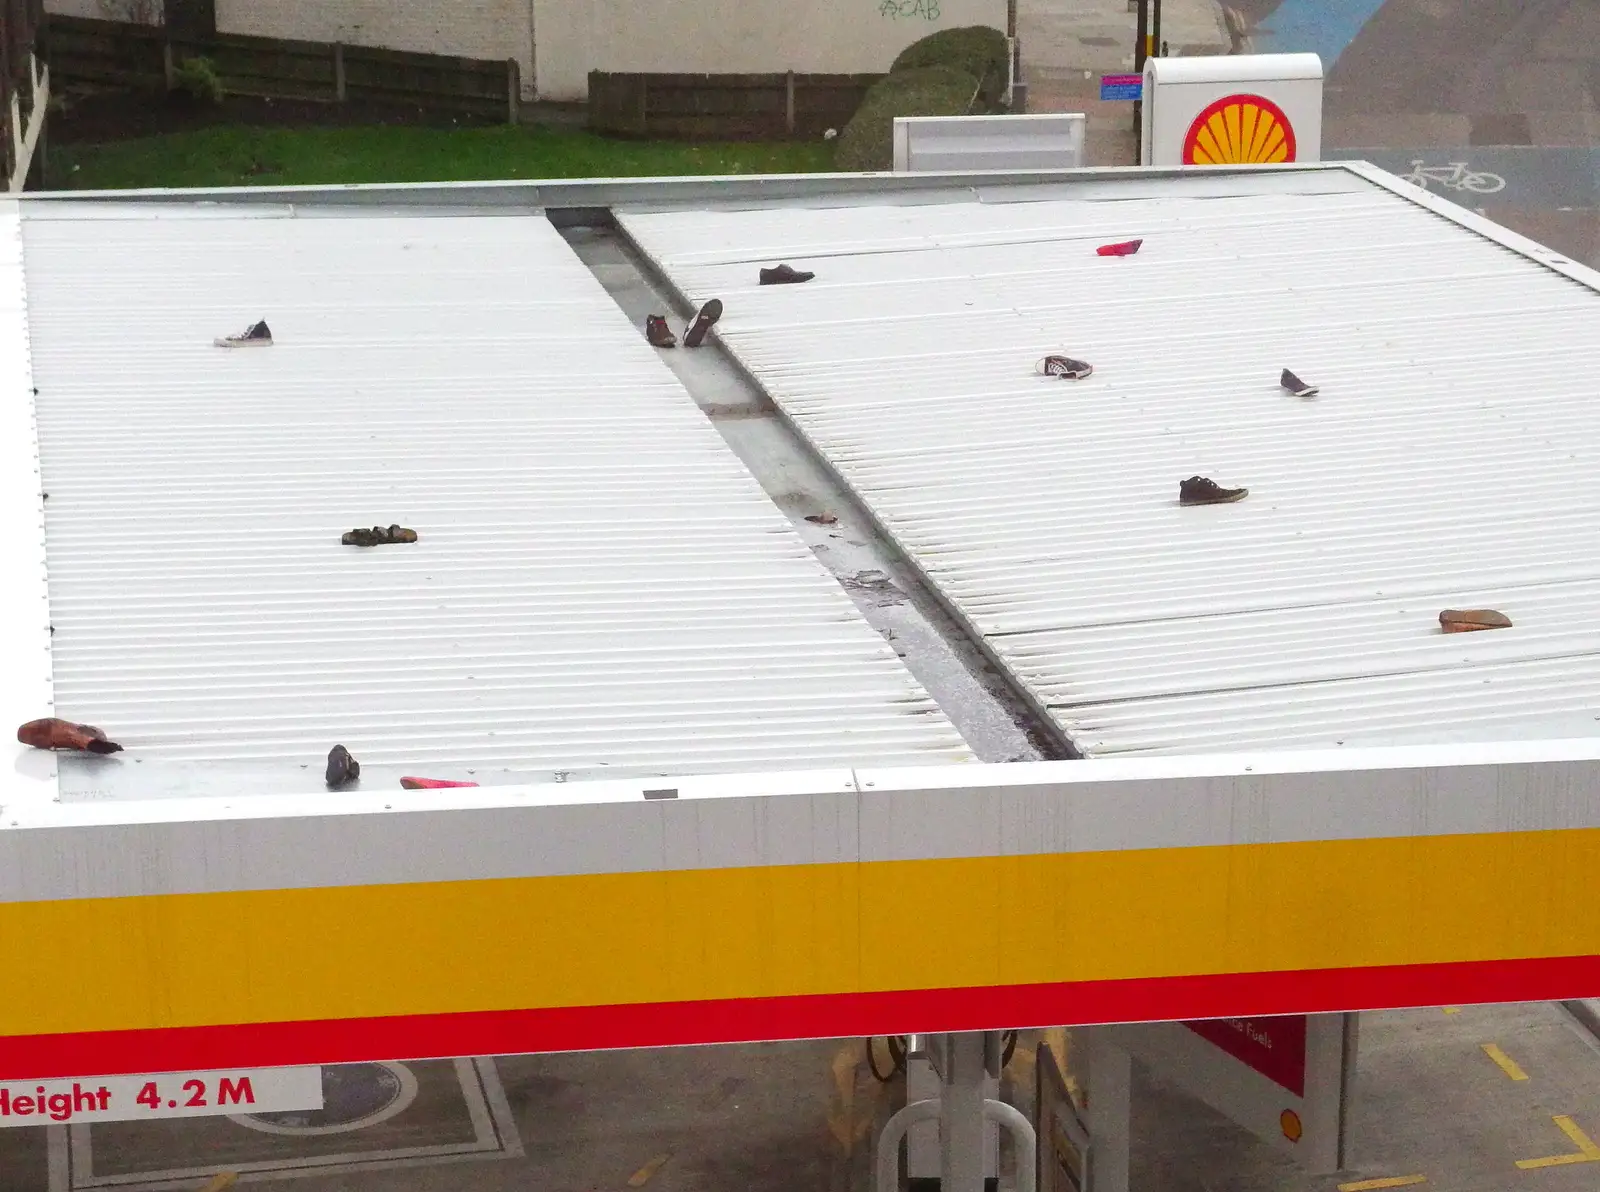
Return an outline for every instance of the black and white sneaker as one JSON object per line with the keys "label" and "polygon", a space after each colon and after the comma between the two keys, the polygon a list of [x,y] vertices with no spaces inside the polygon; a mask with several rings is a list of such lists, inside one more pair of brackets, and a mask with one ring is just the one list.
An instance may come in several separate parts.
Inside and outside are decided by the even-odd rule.
{"label": "black and white sneaker", "polygon": [[694,348],[700,347],[711,327],[721,318],[723,311],[723,304],[720,299],[712,298],[701,307],[696,317],[684,333],[682,342],[685,347]]}
{"label": "black and white sneaker", "polygon": [[1086,362],[1061,355],[1049,355],[1042,359],[1037,366],[1037,371],[1043,375],[1065,379],[1080,380],[1090,376],[1093,371],[1092,366]]}
{"label": "black and white sneaker", "polygon": [[273,342],[272,334],[266,322],[262,320],[253,324],[240,334],[221,337],[214,340],[215,345],[223,347],[271,346]]}
{"label": "black and white sneaker", "polygon": [[1281,374],[1280,381],[1281,387],[1294,396],[1304,398],[1316,396],[1319,392],[1319,387],[1305,382],[1288,369],[1284,369]]}

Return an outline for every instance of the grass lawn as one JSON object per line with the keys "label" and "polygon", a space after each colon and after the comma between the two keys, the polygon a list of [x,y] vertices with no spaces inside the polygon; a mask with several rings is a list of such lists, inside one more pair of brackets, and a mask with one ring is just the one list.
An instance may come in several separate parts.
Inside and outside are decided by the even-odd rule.
{"label": "grass lawn", "polygon": [[448,129],[408,126],[282,128],[222,125],[192,131],[100,144],[70,143],[50,146],[50,188],[103,189],[550,178],[818,172],[831,168],[832,146],[825,143],[696,144],[613,140],[581,132],[507,126]]}

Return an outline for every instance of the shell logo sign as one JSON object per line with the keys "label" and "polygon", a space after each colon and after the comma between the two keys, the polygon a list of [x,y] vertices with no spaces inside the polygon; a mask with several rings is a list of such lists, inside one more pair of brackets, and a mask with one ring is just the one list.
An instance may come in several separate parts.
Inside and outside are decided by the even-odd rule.
{"label": "shell logo sign", "polygon": [[1258,94],[1234,94],[1219,99],[1205,107],[1195,118],[1189,128],[1183,145],[1182,164],[1189,165],[1273,164],[1296,161],[1296,138],[1293,124],[1280,106],[1272,100]]}

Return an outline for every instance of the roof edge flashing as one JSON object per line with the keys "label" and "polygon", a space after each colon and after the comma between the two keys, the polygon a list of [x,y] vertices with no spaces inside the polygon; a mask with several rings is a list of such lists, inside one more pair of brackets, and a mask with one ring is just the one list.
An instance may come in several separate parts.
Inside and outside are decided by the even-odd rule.
{"label": "roof edge flashing", "polygon": [[44,496],[41,490],[20,205],[12,200],[0,203],[0,511],[0,557],[7,562],[0,583],[0,612],[6,628],[0,639],[0,730],[6,737],[2,765],[8,760],[14,777],[7,783],[12,799],[0,799],[0,812],[12,812],[18,799],[50,805],[60,793],[55,756],[23,746],[15,738],[15,726],[52,714],[53,694],[47,574],[44,543]]}

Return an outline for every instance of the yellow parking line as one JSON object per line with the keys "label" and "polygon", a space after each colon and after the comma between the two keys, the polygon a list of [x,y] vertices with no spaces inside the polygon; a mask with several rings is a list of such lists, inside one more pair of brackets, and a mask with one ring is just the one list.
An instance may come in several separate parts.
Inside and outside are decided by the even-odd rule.
{"label": "yellow parking line", "polygon": [[1600,1148],[1576,1124],[1569,1115],[1556,1115],[1551,1119],[1573,1143],[1579,1147],[1579,1152],[1536,1159],[1517,1161],[1516,1166],[1522,1169],[1533,1169],[1600,1161]]}
{"label": "yellow parking line", "polygon": [[641,1188],[672,1158],[669,1152],[654,1157],[645,1164],[629,1177],[627,1183],[630,1188]]}
{"label": "yellow parking line", "polygon": [[1494,1043],[1485,1043],[1480,1046],[1486,1055],[1513,1081],[1527,1081],[1529,1077],[1516,1062]]}
{"label": "yellow parking line", "polygon": [[1442,1010],[1444,1014],[1449,1015],[1457,1014],[1461,1012],[1461,1007],[1443,1007]]}
{"label": "yellow parking line", "polygon": [[1371,1192],[1375,1190],[1402,1187],[1425,1183],[1427,1177],[1420,1175],[1381,1178],[1342,1184],[1338,1185],[1338,1192]]}

